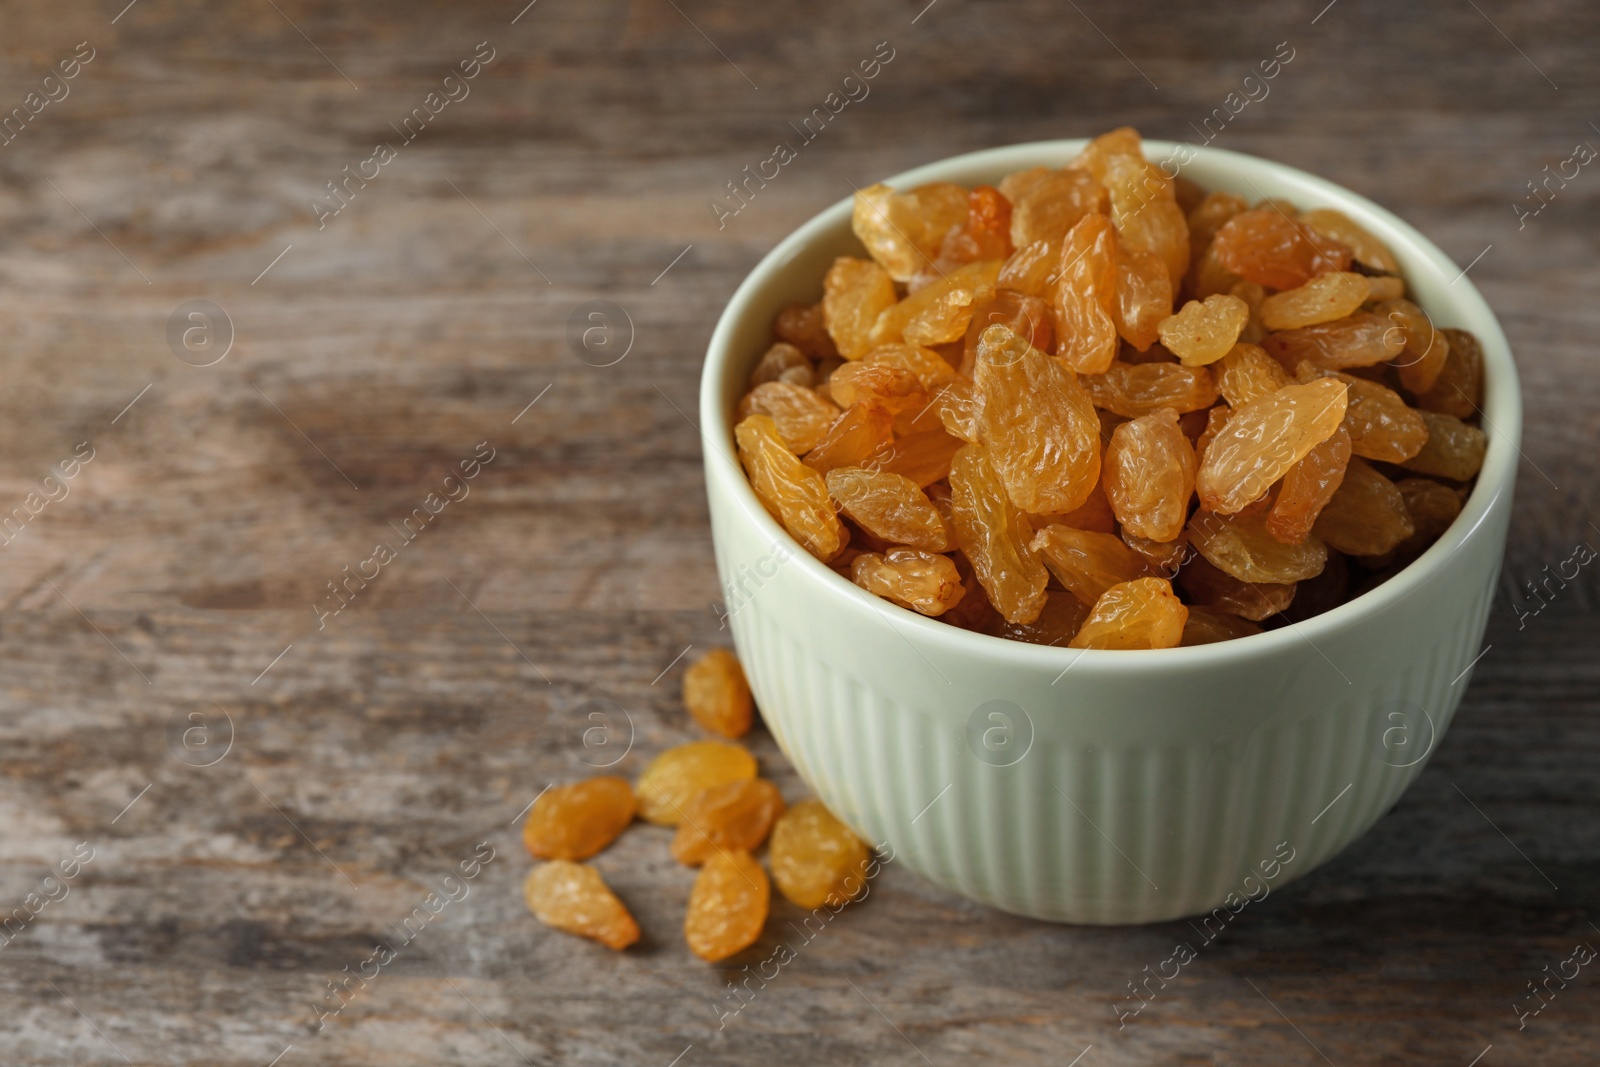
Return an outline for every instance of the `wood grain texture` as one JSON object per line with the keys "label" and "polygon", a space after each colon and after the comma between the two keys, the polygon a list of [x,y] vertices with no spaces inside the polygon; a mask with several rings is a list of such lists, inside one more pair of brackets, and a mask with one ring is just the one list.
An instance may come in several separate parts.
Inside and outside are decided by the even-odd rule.
{"label": "wood grain texture", "polygon": [[[6,1064],[646,1064],[797,1063],[1586,1064],[1600,1040],[1600,973],[1588,968],[1519,1031],[1512,1003],[1581,941],[1600,945],[1600,670],[1594,569],[1519,626],[1515,590],[1596,538],[1600,174],[1587,169],[1521,230],[1512,205],[1580,140],[1600,145],[1593,56],[1600,11],[1572,0],[1525,3],[1058,4],[1026,0],[739,5],[719,0],[544,0],[487,5],[95,2],[4,6],[0,106],[15,107],[83,40],[96,56],[0,153],[1,515],[85,440],[95,457],[0,553],[0,915],[20,905],[81,841],[95,857],[0,953],[0,1044]],[[1284,40],[1296,57],[1216,141],[1326,175],[1395,209],[1468,265],[1518,351],[1529,417],[1505,592],[1456,725],[1417,784],[1373,831],[1316,874],[1255,904],[1122,1031],[1112,1006],[1192,932],[1184,922],[1116,931],[1041,925],[968,904],[889,864],[869,900],[842,913],[720,1029],[718,1006],[801,917],[782,901],[761,944],[719,968],[689,957],[679,934],[691,874],[669,860],[666,830],[636,827],[596,862],[646,930],[625,956],[541,928],[523,909],[517,815],[548,782],[586,773],[632,739],[621,773],[693,733],[677,700],[681,649],[723,643],[693,419],[699,358],[721,306],[760,254],[851,187],[955,152],[1135,124],[1149,136],[1182,138]],[[870,87],[722,229],[707,206],[886,40],[896,52]],[[496,859],[320,1031],[311,1004],[485,840]],[[349,606],[319,629],[314,604],[485,440],[496,458]],[[321,229],[309,204],[398,125],[482,41],[496,58]],[[630,354],[614,367],[587,366],[566,345],[567,316],[595,298],[621,304],[635,327]],[[193,298],[224,306],[237,336],[222,362],[198,369],[168,351],[167,319]],[[232,748],[211,767],[185,765],[170,740],[196,713]],[[608,749],[584,744],[595,699],[626,710]],[[804,793],[767,736],[753,746],[792,802]]]}

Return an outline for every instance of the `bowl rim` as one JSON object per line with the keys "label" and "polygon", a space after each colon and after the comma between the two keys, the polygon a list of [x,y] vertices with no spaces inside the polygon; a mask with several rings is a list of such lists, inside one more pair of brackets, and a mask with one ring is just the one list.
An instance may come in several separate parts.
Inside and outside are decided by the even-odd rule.
{"label": "bowl rim", "polygon": [[[1194,646],[1131,650],[1076,649],[1031,643],[969,631],[920,614],[868,593],[811,555],[765,510],[736,459],[731,420],[720,399],[724,380],[752,357],[733,350],[732,337],[762,290],[778,279],[798,252],[850,221],[854,197],[846,197],[813,216],[770,250],[738,286],[719,318],[708,345],[701,376],[699,405],[708,494],[721,494],[736,510],[739,520],[755,527],[767,541],[794,547],[792,562],[839,611],[875,611],[904,636],[928,643],[936,653],[1005,659],[1020,670],[1077,668],[1105,670],[1133,667],[1142,671],[1221,666],[1276,653],[1304,642],[1320,653],[1319,641],[1372,617],[1440,575],[1514,486],[1521,433],[1520,387],[1509,345],[1499,321],[1468,277],[1425,235],[1380,205],[1338,184],[1286,164],[1235,151],[1148,138],[1142,142],[1147,159],[1171,159],[1182,152],[1190,157],[1183,167],[1263,175],[1315,198],[1317,206],[1337,208],[1382,239],[1388,248],[1453,278],[1453,316],[1468,319],[1483,351],[1484,401],[1480,413],[1489,441],[1482,469],[1461,512],[1442,536],[1410,564],[1378,586],[1320,615],[1246,637]],[[989,168],[997,176],[1033,165],[1061,166],[1088,143],[1087,137],[1018,143],[947,157],[883,179],[897,189],[951,178],[952,172]]]}

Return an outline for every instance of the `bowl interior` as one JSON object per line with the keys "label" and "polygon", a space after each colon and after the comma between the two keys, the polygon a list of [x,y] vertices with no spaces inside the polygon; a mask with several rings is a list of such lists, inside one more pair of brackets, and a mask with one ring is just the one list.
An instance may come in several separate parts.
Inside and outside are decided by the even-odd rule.
{"label": "bowl interior", "polygon": [[[1481,421],[1489,446],[1476,486],[1452,527],[1413,563],[1381,585],[1321,615],[1292,626],[1225,642],[1184,648],[1129,651],[1072,650],[1023,643],[972,633],[878,600],[796,547],[796,562],[840,600],[839,610],[893,610],[900,627],[938,645],[972,651],[974,642],[1021,665],[1065,665],[1083,657],[1144,670],[1193,666],[1199,659],[1224,660],[1269,653],[1286,642],[1315,641],[1317,632],[1353,623],[1442,569],[1502,495],[1511,494],[1520,447],[1521,396],[1509,347],[1498,321],[1467,276],[1425,236],[1387,210],[1333,183],[1282,164],[1230,151],[1146,140],[1145,153],[1153,161],[1189,157],[1181,172],[1208,190],[1230,192],[1250,200],[1285,198],[1303,209],[1323,206],[1341,211],[1381,239],[1399,261],[1410,295],[1438,325],[1466,329],[1478,337],[1484,352],[1485,397]],[[792,540],[762,507],[739,467],[732,435],[732,414],[754,363],[770,344],[771,322],[784,305],[819,301],[822,277],[836,256],[867,254],[850,229],[851,199],[845,199],[826,209],[790,235],[759,263],[733,296],[712,337],[701,386],[701,426],[707,449],[708,491],[728,494],[748,521],[757,524],[773,543]],[[886,180],[899,190],[932,181],[993,184],[1008,173],[1034,166],[1062,167],[1088,143],[1081,139],[1016,145],[977,152],[930,164]]]}

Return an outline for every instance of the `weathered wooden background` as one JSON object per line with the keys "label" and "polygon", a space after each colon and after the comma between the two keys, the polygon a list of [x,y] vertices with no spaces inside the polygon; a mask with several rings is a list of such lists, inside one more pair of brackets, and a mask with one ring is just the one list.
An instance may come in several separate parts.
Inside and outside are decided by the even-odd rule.
{"label": "weathered wooden background", "polygon": [[[1029,0],[877,0],[747,5],[711,0],[501,0],[491,4],[41,0],[0,5],[0,114],[20,106],[29,119],[0,150],[0,511],[40,509],[0,554],[0,913],[57,896],[0,939],[0,1060],[8,1064],[678,1064],[753,1063],[1590,1064],[1600,1043],[1600,969],[1585,968],[1518,1029],[1516,1008],[1582,942],[1600,946],[1600,629],[1593,567],[1519,622],[1517,589],[1600,538],[1596,524],[1600,175],[1591,166],[1535,201],[1528,190],[1584,142],[1600,147],[1594,5],[1568,2],[1315,0],[1208,5]],[[598,861],[647,932],[624,956],[538,927],[518,897],[527,862],[512,822],[545,784],[615,758],[628,774],[664,745],[693,736],[677,701],[681,650],[722,642],[693,415],[700,355],[722,304],[757,257],[794,226],[861,183],[955,152],[1135,124],[1151,136],[1183,138],[1284,41],[1295,57],[1215,142],[1322,173],[1396,209],[1453,255],[1500,313],[1520,359],[1529,419],[1506,589],[1460,718],[1414,789],[1362,840],[1316,874],[1255,905],[1122,1032],[1112,1006],[1187,933],[1183,923],[1118,931],[1039,925],[965,903],[890,865],[869,901],[848,910],[720,1031],[726,986],[779,937],[718,969],[691,958],[678,933],[691,874],[668,859],[663,831],[637,828]],[[894,57],[844,112],[722,229],[707,204],[887,40]],[[496,858],[349,1006],[318,1030],[312,1005],[481,841]],[[478,477],[340,613],[317,623],[330,583],[367,558],[481,441],[495,452]],[[619,363],[568,347],[567,317],[588,300],[612,300],[632,323],[632,347]],[[235,340],[220,363],[169,348],[169,318],[191,299],[225,308]],[[462,59],[494,56],[409,144],[395,130]],[[386,140],[395,157],[320,228],[311,203]],[[754,745],[792,800],[804,793],[765,734]],[[46,880],[81,841],[94,855],[64,887]],[[63,485],[43,479],[85,441],[94,458]],[[94,56],[66,83],[42,79],[76,51]],[[588,731],[611,700],[610,736]]]}

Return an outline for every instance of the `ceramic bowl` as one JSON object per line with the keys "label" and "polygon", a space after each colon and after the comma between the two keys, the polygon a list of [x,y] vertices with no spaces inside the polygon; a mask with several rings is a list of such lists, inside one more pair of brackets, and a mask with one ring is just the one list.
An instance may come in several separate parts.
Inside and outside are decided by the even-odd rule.
{"label": "ceramic bowl", "polygon": [[[851,202],[841,201],[800,227],[760,262],[732,297],[710,341],[699,400],[706,476],[716,557],[732,633],[764,720],[801,776],[833,812],[900,863],[958,894],[1010,912],[1073,923],[1141,923],[1212,912],[1218,920],[1327,861],[1372,826],[1419,774],[1451,721],[1478,655],[1504,549],[1521,436],[1519,386],[1504,332],[1470,280],[1430,240],[1383,208],[1326,180],[1268,160],[1202,148],[1182,172],[1209,189],[1338,209],[1381,238],[1403,266],[1411,296],[1441,325],[1472,330],[1485,350],[1487,460],[1458,520],[1422,557],[1374,590],[1311,620],[1229,642],[1161,651],[1082,651],[1014,642],[964,631],[873,597],[804,552],[764,510],[739,467],[732,435],[733,411],[783,305],[820,299],[821,278],[836,255],[866,255],[850,229]],[[1063,166],[1085,143],[1065,140],[1003,147],[948,159],[887,179],[897,189],[929,182],[990,183],[1026,166]],[[1146,140],[1148,158],[1165,160],[1180,146]]]}

